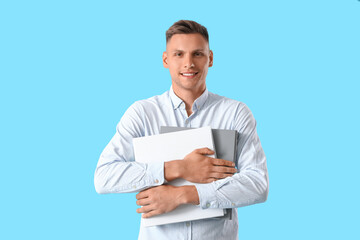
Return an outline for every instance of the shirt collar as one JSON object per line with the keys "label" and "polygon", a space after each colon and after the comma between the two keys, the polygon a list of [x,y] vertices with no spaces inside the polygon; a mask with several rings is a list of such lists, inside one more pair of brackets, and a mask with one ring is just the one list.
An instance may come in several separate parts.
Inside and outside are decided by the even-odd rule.
{"label": "shirt collar", "polygon": [[[194,102],[193,107],[193,111],[198,110],[203,106],[206,101],[208,97],[208,91],[206,88],[205,90],[200,97],[197,98]],[[183,100],[176,95],[173,90],[172,86],[171,86],[169,94],[172,102],[174,110],[175,109],[179,108],[180,106],[183,102]]]}
{"label": "shirt collar", "polygon": [[174,109],[177,109],[179,106],[180,108],[180,106],[183,101],[183,100],[178,97],[174,92],[172,87],[171,85],[170,92],[170,96],[173,106]]}

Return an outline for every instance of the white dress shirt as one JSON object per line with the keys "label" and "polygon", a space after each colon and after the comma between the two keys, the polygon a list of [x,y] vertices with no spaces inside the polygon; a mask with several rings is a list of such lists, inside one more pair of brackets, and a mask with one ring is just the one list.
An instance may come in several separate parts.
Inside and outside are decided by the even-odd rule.
{"label": "white dress shirt", "polygon": [[135,161],[132,143],[133,138],[158,134],[161,126],[172,126],[197,128],[207,126],[217,129],[228,129],[238,131],[237,159],[236,164],[239,172],[232,176],[207,184],[194,184],[198,192],[201,208],[233,208],[232,220],[221,218],[215,218],[149,227],[140,227],[139,239],[160,240],[209,239],[224,240],[238,239],[238,220],[236,208],[266,201],[268,193],[268,177],[266,159],[256,129],[256,122],[250,110],[244,103],[214,94],[206,90],[194,103],[192,107],[192,114],[188,116],[185,107],[185,103],[176,95],[171,87],[170,90],[161,95],[152,97],[148,99],[135,102],[125,113],[119,122],[114,136],[101,154],[95,173],[95,188],[98,193],[117,193],[138,192],[147,188],[164,184],[164,163],[160,161],[153,163],[140,163]]}

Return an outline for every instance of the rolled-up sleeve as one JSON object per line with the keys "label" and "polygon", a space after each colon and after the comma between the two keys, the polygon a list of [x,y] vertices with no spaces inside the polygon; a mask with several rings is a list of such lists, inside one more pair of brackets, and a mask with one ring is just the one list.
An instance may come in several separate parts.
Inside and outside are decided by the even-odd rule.
{"label": "rolled-up sleeve", "polygon": [[132,142],[133,138],[144,136],[144,130],[140,108],[135,102],[125,113],[117,126],[115,134],[109,143],[102,152],[97,165],[94,176],[94,183],[96,191],[101,194],[113,193],[137,192],[149,187],[161,185],[164,183],[164,162],[143,163],[135,162]]}
{"label": "rolled-up sleeve", "polygon": [[243,105],[237,109],[237,113],[234,122],[234,128],[238,131],[237,154],[236,153],[237,160],[236,164],[239,172],[230,177],[207,184],[195,184],[197,189],[201,208],[233,208],[240,207],[263,202],[267,200],[269,185],[266,158],[256,130],[256,122],[251,112],[246,105]]}

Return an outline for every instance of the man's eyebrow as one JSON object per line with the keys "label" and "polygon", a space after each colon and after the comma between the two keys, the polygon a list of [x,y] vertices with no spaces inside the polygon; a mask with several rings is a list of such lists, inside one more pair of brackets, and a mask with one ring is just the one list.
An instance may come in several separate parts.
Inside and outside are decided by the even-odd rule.
{"label": "man's eyebrow", "polygon": [[192,52],[205,51],[205,49],[201,48],[199,49],[196,49]]}
{"label": "man's eyebrow", "polygon": [[[206,51],[206,49],[202,48],[201,48],[197,49],[196,49],[191,52],[194,52]],[[173,50],[173,52],[183,52],[185,51],[180,49],[177,49]]]}

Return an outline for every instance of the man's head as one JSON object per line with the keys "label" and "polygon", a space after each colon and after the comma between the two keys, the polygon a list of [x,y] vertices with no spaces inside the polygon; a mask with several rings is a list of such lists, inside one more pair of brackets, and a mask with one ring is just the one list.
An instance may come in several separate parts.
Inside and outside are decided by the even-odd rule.
{"label": "man's head", "polygon": [[190,91],[196,93],[204,91],[206,87],[205,81],[207,76],[208,68],[212,66],[213,62],[213,54],[209,47],[209,40],[208,33],[205,27],[193,21],[181,20],[172,25],[166,32],[166,50],[163,54],[163,63],[164,67],[169,69],[172,80],[173,88],[175,92],[186,91]]}
{"label": "man's head", "polygon": [[197,33],[203,36],[205,40],[209,43],[209,37],[207,29],[205,27],[194,21],[188,20],[180,20],[176,22],[166,31],[166,42],[167,44],[174,34],[188,34]]}

